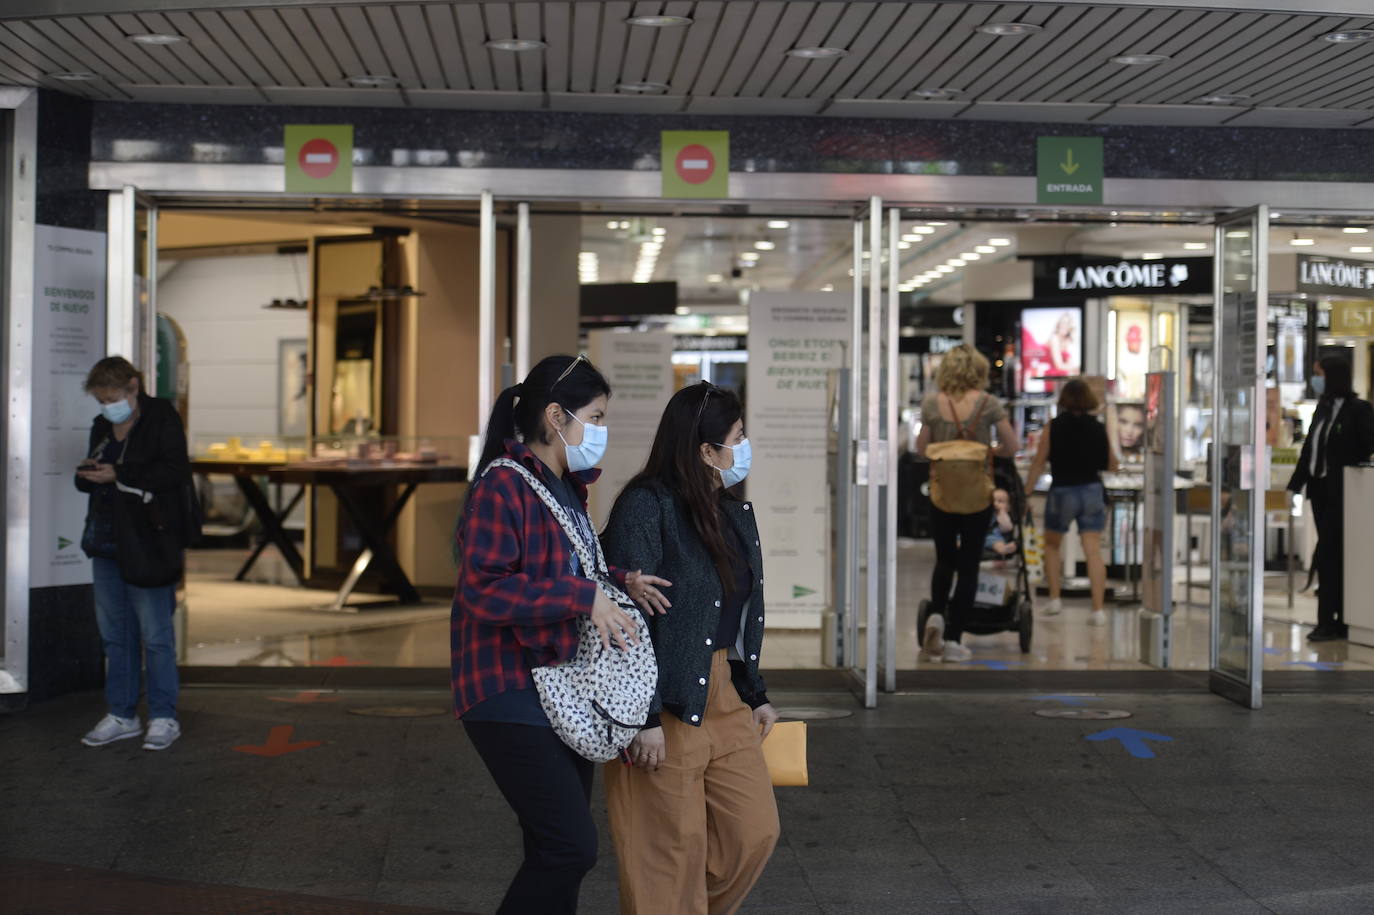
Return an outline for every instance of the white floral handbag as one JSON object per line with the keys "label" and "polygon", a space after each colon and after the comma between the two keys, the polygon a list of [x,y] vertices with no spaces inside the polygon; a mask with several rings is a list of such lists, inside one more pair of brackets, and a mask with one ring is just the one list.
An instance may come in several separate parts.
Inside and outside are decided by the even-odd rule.
{"label": "white floral handbag", "polygon": [[596,763],[614,760],[632,741],[646,722],[658,677],[657,663],[646,623],[632,600],[612,581],[599,541],[587,544],[572,519],[544,485],[524,467],[509,458],[497,458],[488,465],[510,467],[520,474],[559,522],[577,552],[584,575],[593,580],[635,623],[638,643],[623,651],[613,645],[606,649],[589,615],[578,618],[579,644],[574,657],[562,665],[534,667],[532,673],[544,712],[560,738],[578,754]]}

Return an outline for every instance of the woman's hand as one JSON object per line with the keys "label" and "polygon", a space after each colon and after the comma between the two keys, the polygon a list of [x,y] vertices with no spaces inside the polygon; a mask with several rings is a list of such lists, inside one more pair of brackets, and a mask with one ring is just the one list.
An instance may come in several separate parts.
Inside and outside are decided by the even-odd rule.
{"label": "woman's hand", "polygon": [[641,730],[628,747],[628,755],[633,765],[647,771],[656,771],[666,758],[666,742],[662,726]]}
{"label": "woman's hand", "polygon": [[761,739],[766,739],[773,727],[780,720],[780,715],[769,702],[753,709],[753,718],[755,725],[761,729]]}
{"label": "woman's hand", "polygon": [[637,627],[636,622],[630,617],[598,587],[591,616],[591,620],[599,632],[603,648],[608,648],[612,641],[622,650],[626,650],[629,646],[638,644]]}
{"label": "woman's hand", "polygon": [[99,484],[110,484],[116,482],[116,476],[113,464],[97,463],[92,466],[88,466],[77,471],[77,476],[89,482]]}
{"label": "woman's hand", "polygon": [[626,592],[647,615],[665,615],[672,604],[658,588],[662,587],[671,587],[671,582],[653,575],[646,575],[637,570],[626,574]]}

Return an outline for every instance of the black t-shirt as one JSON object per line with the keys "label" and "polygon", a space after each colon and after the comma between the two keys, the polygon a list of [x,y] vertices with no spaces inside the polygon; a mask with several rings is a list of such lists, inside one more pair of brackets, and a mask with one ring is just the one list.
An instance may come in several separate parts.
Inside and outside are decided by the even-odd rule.
{"label": "black t-shirt", "polygon": [[1108,439],[1104,425],[1094,417],[1086,414],[1066,412],[1055,417],[1051,424],[1049,459],[1054,486],[1075,486],[1100,482],[1100,472],[1106,470],[1109,465]]}
{"label": "black t-shirt", "polygon": [[722,531],[730,558],[730,564],[733,577],[733,590],[726,593],[722,600],[720,621],[717,630],[714,643],[717,648],[728,648],[736,643],[739,635],[743,611],[752,594],[753,576],[748,562],[749,554],[746,546],[737,529],[722,508],[719,518]]}

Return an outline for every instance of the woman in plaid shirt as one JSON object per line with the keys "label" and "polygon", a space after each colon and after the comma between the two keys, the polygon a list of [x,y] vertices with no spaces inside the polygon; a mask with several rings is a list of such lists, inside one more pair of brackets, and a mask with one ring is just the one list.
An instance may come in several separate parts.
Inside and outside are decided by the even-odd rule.
{"label": "woman in plaid shirt", "polygon": [[[586,512],[587,486],[600,475],[595,468],[606,448],[605,416],[611,387],[584,357],[553,356],[540,361],[523,383],[503,391],[492,410],[481,460],[474,473],[457,534],[456,555],[460,568],[451,619],[451,666],[455,713],[521,825],[526,856],[507,892],[497,915],[575,913],[580,882],[597,860],[597,833],[589,805],[594,767],[558,739],[540,705],[530,668],[567,661],[577,653],[579,616],[589,616],[606,644],[624,648],[636,625],[584,573],[567,536],[543,502],[514,470],[499,466],[482,475],[493,459],[507,455],[537,475],[590,540],[595,534]],[[647,613],[663,612],[669,604],[657,587],[669,584],[660,578],[612,568],[614,577]]]}

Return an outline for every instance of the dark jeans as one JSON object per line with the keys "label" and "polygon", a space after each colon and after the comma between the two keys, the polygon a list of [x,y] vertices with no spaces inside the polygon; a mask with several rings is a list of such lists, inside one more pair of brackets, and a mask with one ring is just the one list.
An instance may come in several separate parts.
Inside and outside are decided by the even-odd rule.
{"label": "dark jeans", "polygon": [[[1343,595],[1344,585],[1343,562],[1344,522],[1343,486],[1328,477],[1309,481],[1307,495],[1313,514],[1318,540],[1316,564],[1319,581],[1318,610],[1318,626],[1322,628],[1344,634],[1346,629],[1343,613]],[[1333,472],[1343,473],[1343,468],[1332,468]]]}
{"label": "dark jeans", "polygon": [[496,915],[564,915],[576,912],[580,883],[597,861],[597,830],[589,807],[595,765],[579,756],[562,742],[551,728],[501,722],[463,722],[467,734],[520,823],[524,839],[524,859],[510,886]]}
{"label": "dark jeans", "polygon": [[[976,594],[979,563],[983,554],[984,541],[992,519],[992,508],[968,515],[946,513],[932,506],[931,511],[932,535],[936,551],[936,564],[932,575],[931,594],[931,611],[945,616],[945,640],[959,642]],[[952,601],[950,597],[952,584],[954,588]]]}

